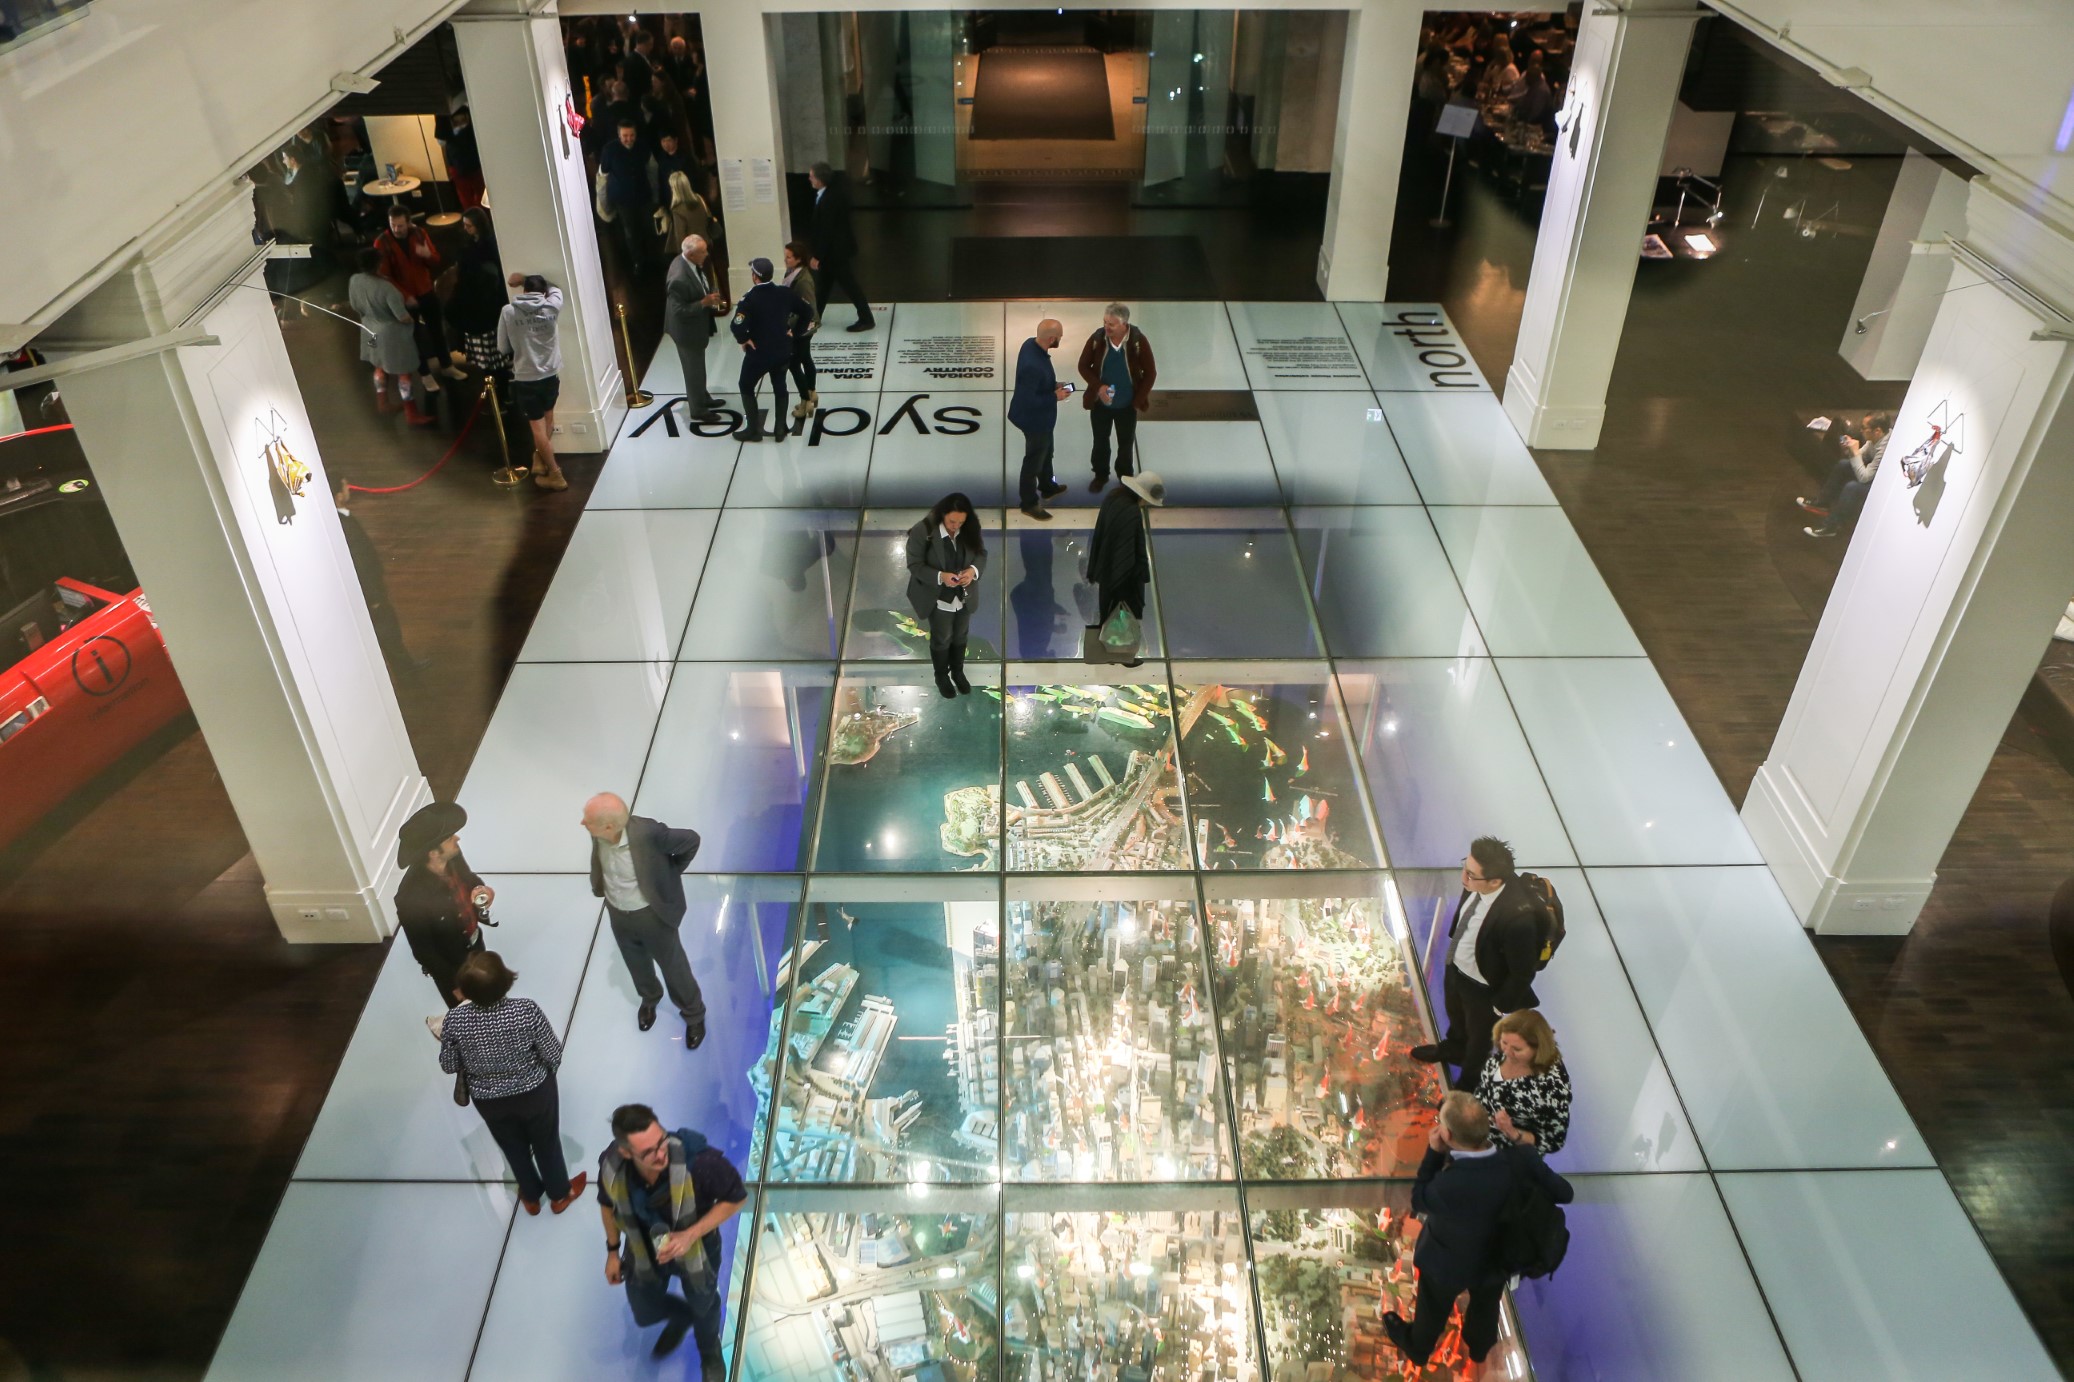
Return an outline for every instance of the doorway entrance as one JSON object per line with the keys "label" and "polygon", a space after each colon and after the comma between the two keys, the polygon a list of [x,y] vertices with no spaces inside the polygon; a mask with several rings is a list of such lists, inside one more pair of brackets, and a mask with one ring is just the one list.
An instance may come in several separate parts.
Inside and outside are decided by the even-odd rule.
{"label": "doorway entrance", "polygon": [[1342,12],[1191,10],[787,14],[773,17],[782,133],[797,225],[812,201],[803,170],[824,160],[846,178],[859,215],[860,260],[889,259],[869,279],[898,282],[905,296],[965,298],[1110,296],[1316,298],[1311,276],[1323,230],[1346,27]]}

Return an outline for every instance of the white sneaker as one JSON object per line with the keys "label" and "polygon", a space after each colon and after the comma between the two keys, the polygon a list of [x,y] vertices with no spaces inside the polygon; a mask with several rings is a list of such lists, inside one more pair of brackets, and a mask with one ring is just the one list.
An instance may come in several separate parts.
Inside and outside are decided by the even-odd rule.
{"label": "white sneaker", "polygon": [[432,1036],[437,1040],[443,1040],[443,1027],[447,1014],[443,1012],[425,1017],[426,1025]]}

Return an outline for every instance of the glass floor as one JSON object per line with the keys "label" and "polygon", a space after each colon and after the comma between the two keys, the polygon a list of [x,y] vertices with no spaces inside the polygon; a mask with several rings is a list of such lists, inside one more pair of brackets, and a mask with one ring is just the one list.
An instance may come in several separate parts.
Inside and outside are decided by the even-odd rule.
{"label": "glass floor", "polygon": [[[1442,1085],[1407,1052],[1433,1032],[1439,948],[1469,838],[1495,832],[1561,891],[1569,939],[1538,987],[1576,1086],[1572,1131],[1551,1162],[1579,1188],[1565,1268],[1513,1293],[1500,1346],[1478,1370],[1450,1334],[1421,1378],[2052,1377],[2053,1372],[1554,497],[1439,310],[1423,304],[1155,303],[1137,310],[1185,421],[1146,421],[1139,448],[1172,497],[1151,523],[1153,578],[1142,666],[1086,666],[1087,414],[1060,409],[1056,521],[1030,524],[1010,504],[1019,455],[1001,369],[1044,314],[1067,323],[1062,372],[1102,304],[900,303],[822,345],[822,407],[803,438],[749,447],[684,417],[675,352],[662,351],[604,469],[463,788],[468,859],[499,888],[497,947],[563,1033],[562,1135],[572,1168],[595,1166],[613,1106],[637,1100],[704,1134],[744,1172],[751,1201],[724,1230],[727,1359],[733,1378],[958,1381],[1405,1378],[1379,1320],[1412,1302],[1410,1185]],[[212,1379],[697,1377],[695,1344],[660,1365],[603,1273],[594,1211],[525,1217],[478,1115],[453,1106],[422,1024],[433,998],[402,946],[393,948],[210,1372]],[[682,936],[710,1003],[708,1040],[693,1053],[668,1014],[649,1032],[589,885],[580,803],[601,789],[703,837]],[[903,532],[949,489],[978,504],[991,556],[972,627],[969,697],[939,698],[904,593]],[[736,368],[716,339],[713,378]]]}

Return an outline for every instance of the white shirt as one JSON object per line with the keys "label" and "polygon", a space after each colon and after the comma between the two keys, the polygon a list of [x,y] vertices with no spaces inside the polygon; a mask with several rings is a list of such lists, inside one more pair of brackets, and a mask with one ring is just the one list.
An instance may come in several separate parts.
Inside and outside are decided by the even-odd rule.
{"label": "white shirt", "polygon": [[[938,610],[946,612],[956,612],[962,609],[964,604],[964,588],[944,586],[939,575],[939,597],[936,604]],[[940,525],[939,534],[946,541],[950,541],[952,536],[946,525]]]}
{"label": "white shirt", "polygon": [[631,857],[630,840],[624,827],[616,844],[602,839],[597,841],[606,900],[611,907],[622,912],[638,911],[649,905],[640,890]]}
{"label": "white shirt", "polygon": [[1489,984],[1477,966],[1475,956],[1478,936],[1494,905],[1505,889],[1502,884],[1499,889],[1487,895],[1471,892],[1469,901],[1463,904],[1465,909],[1474,907],[1473,914],[1468,916],[1457,940],[1451,948],[1455,967],[1480,984]]}

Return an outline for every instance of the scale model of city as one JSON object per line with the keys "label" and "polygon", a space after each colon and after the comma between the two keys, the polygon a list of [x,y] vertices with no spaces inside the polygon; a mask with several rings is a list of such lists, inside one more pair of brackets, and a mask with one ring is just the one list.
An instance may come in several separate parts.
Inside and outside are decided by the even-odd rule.
{"label": "scale model of city", "polygon": [[[768,1109],[766,1185],[877,1186],[876,1212],[766,1212],[749,1307],[742,1376],[977,1382],[981,1379],[1284,1382],[1387,1376],[1467,1377],[1452,1330],[1427,1370],[1408,1374],[1381,1335],[1382,1310],[1412,1310],[1408,1189],[1441,1090],[1434,1072],[1407,1055],[1426,1036],[1400,920],[1369,873],[1322,890],[1295,870],[1372,869],[1381,862],[1324,689],[1305,685],[1017,685],[946,703],[907,676],[892,685],[849,680],[837,689],[819,867],[834,855],[873,868],[1167,875],[1061,881],[1061,900],[809,903],[798,943],[778,965],[770,1045],[751,1082]],[[1252,1204],[1250,1267],[1235,1179],[1242,1165]],[[1201,912],[1190,867],[1206,870],[1207,916]],[[919,813],[918,790],[940,803],[933,823]]]}

